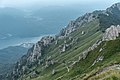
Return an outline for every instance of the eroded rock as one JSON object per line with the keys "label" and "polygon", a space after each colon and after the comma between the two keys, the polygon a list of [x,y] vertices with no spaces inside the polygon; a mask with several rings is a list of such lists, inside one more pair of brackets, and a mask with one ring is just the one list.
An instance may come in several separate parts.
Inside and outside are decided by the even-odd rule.
{"label": "eroded rock", "polygon": [[110,28],[106,29],[105,33],[103,35],[103,41],[115,40],[118,36],[119,38],[120,30],[120,26],[119,25],[117,26],[112,25]]}

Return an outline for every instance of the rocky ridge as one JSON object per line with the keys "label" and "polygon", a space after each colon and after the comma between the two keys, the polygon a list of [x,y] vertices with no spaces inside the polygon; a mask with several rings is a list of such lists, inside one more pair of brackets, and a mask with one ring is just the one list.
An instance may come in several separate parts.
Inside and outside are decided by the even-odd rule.
{"label": "rocky ridge", "polygon": [[77,28],[78,28],[84,25],[84,24],[89,22],[92,21],[97,18],[97,15],[96,15],[92,13],[86,13],[86,14],[78,18],[74,21],[70,21],[66,28],[62,29],[59,35],[60,36],[64,36],[64,37],[69,35],[71,33],[77,30]]}
{"label": "rocky ridge", "polygon": [[34,66],[38,64],[39,61],[40,63],[41,59],[40,58],[44,55],[42,51],[46,48],[53,42],[55,38],[51,36],[45,36],[47,37],[43,37],[38,43],[34,44],[32,48],[29,49],[27,54],[22,57],[16,64],[14,69],[12,73],[12,75],[14,75],[12,78],[12,80],[16,79],[18,77],[24,73],[25,73],[26,70],[30,70],[28,69],[33,66],[34,64]]}
{"label": "rocky ridge", "polygon": [[[29,71],[27,70],[33,66],[38,65],[36,64],[41,63],[42,59],[41,58],[44,54],[44,50],[48,47],[53,43],[58,44],[57,40],[62,39],[66,38],[64,37],[69,37],[70,34],[75,31],[80,27],[84,27],[84,23],[85,24],[92,21],[96,19],[99,19],[99,14],[102,14],[107,15],[108,17],[109,14],[105,12],[103,13],[103,11],[101,11],[98,13],[99,12],[88,13],[81,17],[80,17],[74,21],[71,21],[65,29],[61,30],[60,34],[56,37],[52,37],[50,36],[44,37],[30,49],[29,50],[26,56],[25,54],[21,59],[22,60],[18,61],[15,67],[15,68],[12,73],[12,74],[17,76],[13,76],[13,79],[15,79],[24,73],[25,73],[26,70]],[[84,51],[83,51],[79,57],[79,62],[82,59],[86,59],[87,56],[90,51],[96,49],[94,48],[98,48],[96,47],[101,44],[102,40],[103,41],[115,40],[119,35],[120,31],[120,27],[119,25],[117,26],[111,26],[111,27],[106,29],[104,34],[103,36],[103,40],[101,39],[95,42],[97,43],[94,44]],[[61,51],[64,52],[66,51],[66,45],[67,47],[66,41],[64,41],[63,46],[59,47],[63,50]],[[50,59],[47,59],[46,63],[47,63],[50,64],[48,63],[52,64],[54,62]],[[101,60],[101,56],[99,57],[98,57],[97,61]],[[102,60],[103,58],[105,56],[102,56]],[[95,61],[94,65],[96,63]],[[53,72],[55,72],[54,69]],[[76,60],[75,62],[77,62]],[[68,67],[67,68],[68,70]],[[69,70],[68,71],[69,73]]]}

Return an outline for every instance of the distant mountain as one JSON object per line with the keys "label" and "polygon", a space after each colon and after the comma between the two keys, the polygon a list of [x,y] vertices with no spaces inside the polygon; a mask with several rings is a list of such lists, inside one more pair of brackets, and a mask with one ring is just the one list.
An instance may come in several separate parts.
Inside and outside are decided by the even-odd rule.
{"label": "distant mountain", "polygon": [[[21,10],[12,8],[3,8],[1,9],[0,10],[0,27],[1,27],[0,31],[0,35],[11,34],[13,35],[13,37],[30,37],[39,36],[37,35],[33,35],[32,34],[32,32],[36,33],[35,32],[34,29],[39,26],[34,25],[39,23],[36,22],[33,22],[35,20],[31,19],[24,17],[28,15],[31,13],[27,13]],[[26,31],[29,30],[30,30],[30,29],[34,31],[28,32],[30,31]],[[23,36],[22,36],[23,34],[22,33],[26,34]],[[30,35],[31,35],[32,36],[28,36]],[[30,20],[34,20],[32,21]],[[31,34],[29,34],[30,33],[31,33]]]}
{"label": "distant mountain", "polygon": [[[48,8],[50,7],[45,8],[41,8],[37,10],[33,11],[27,10],[23,10],[12,8],[6,7],[8,8],[0,8],[0,35],[9,34],[11,34],[16,37],[37,37],[41,35],[49,34],[53,34],[57,33],[60,29],[66,25],[67,21],[76,17],[75,15],[78,15],[79,13],[77,10],[71,13],[71,10],[64,9],[64,7],[52,8],[54,9]],[[64,11],[64,15],[63,13]],[[69,17],[70,16],[72,17]]]}
{"label": "distant mountain", "polygon": [[1,43],[0,48],[3,48],[9,45],[9,46],[13,44],[19,44],[20,41],[18,40],[24,41],[25,39],[37,37],[45,35],[58,33],[68,22],[70,20],[75,18],[79,15],[81,15],[81,11],[72,9],[73,10],[64,7],[60,7],[54,8],[53,6],[52,10],[50,7],[42,8],[35,10],[22,10],[8,7],[6,8],[0,8],[0,45]]}
{"label": "distant mountain", "polygon": [[58,35],[54,36],[48,36],[44,37],[29,49],[26,55],[22,56],[20,60],[15,64],[14,69],[11,73],[11,74],[6,76],[6,79],[11,80],[15,79],[16,80],[68,80],[120,80],[120,74],[119,76],[120,70],[120,57],[119,59],[120,53],[120,14],[120,3],[118,3],[113,5],[105,10],[95,11],[91,13],[87,13],[84,15],[76,19],[77,20],[70,21],[66,28],[62,29]]}
{"label": "distant mountain", "polygon": [[34,45],[31,43],[24,43],[18,46],[11,46],[0,50],[0,74],[3,74],[7,72],[7,70],[11,70],[9,68],[15,63],[17,63],[15,62],[21,58],[19,57],[21,57],[26,53],[28,49],[32,47]]}

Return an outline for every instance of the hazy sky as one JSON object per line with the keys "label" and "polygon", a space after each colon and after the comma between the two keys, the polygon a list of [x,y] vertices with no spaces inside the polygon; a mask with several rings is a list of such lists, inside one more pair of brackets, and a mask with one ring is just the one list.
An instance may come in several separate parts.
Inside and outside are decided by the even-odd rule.
{"label": "hazy sky", "polygon": [[80,4],[82,5],[87,4],[85,5],[90,4],[94,4],[98,3],[101,4],[101,7],[103,3],[103,5],[107,4],[105,5],[110,5],[117,2],[120,2],[120,0],[0,0],[0,7],[23,7],[35,5],[46,6],[52,6],[50,5],[54,6],[58,5],[56,6],[62,6],[76,4]]}

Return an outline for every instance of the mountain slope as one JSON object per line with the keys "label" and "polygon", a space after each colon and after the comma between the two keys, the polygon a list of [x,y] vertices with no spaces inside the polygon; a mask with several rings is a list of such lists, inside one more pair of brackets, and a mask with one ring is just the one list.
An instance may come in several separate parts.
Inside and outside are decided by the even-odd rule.
{"label": "mountain slope", "polygon": [[[35,45],[28,51],[27,55],[23,56],[20,61],[19,60],[16,66],[16,69],[18,68],[19,69],[19,73],[18,71],[17,73],[15,69],[15,73],[16,75],[13,77],[18,78],[16,77],[20,76],[16,74],[24,74],[23,73],[22,71],[23,65],[27,71],[27,72],[24,73],[32,74],[34,71],[29,73],[29,69],[35,69],[33,68],[35,65],[38,66],[36,69],[40,69],[40,72],[42,68],[43,69],[45,70],[40,74],[43,74],[42,77],[43,75],[46,79],[50,77],[48,77],[44,76],[45,73],[46,74],[50,75],[52,70],[51,69],[47,69],[51,72],[46,72],[47,68],[48,67],[52,64],[54,64],[50,67],[57,69],[58,67],[58,71],[64,70],[65,69],[66,71],[66,66],[63,65],[64,62],[69,63],[69,65],[71,65],[75,62],[74,61],[78,60],[79,57],[82,52],[88,48],[93,44],[100,38],[101,38],[101,33],[98,29],[100,28],[99,24],[99,20],[97,19],[95,19],[89,22],[86,22],[85,24],[77,28],[76,31],[71,33],[72,34],[66,34],[65,32],[65,36],[62,36],[61,35],[56,37],[52,37],[48,36],[49,37],[44,37]],[[55,77],[55,78],[59,76],[60,74],[59,75]],[[66,36],[66,35],[70,35],[68,36]]]}
{"label": "mountain slope", "polygon": [[[16,64],[12,73],[6,77],[10,80],[16,79],[21,80],[56,80],[80,80],[78,79],[85,80],[93,80],[98,78],[100,78],[95,75],[97,74],[102,78],[100,74],[102,74],[102,69],[107,68],[116,64],[119,65],[120,60],[119,58],[120,46],[120,41],[119,37],[120,31],[120,26],[115,27],[117,26],[115,25],[119,25],[119,15],[116,14],[118,13],[114,13],[114,7],[111,7],[104,11],[95,11],[91,13],[88,13],[80,17],[74,21],[71,21],[66,28],[61,30],[59,34],[60,35],[52,36],[48,36],[44,37],[30,49],[29,49],[28,53],[21,58]],[[119,7],[120,3],[118,3],[114,6],[118,9],[115,12],[120,12]],[[110,75],[106,75],[108,76],[103,77],[104,79],[109,78]],[[119,76],[115,76],[115,78],[119,78]],[[112,73],[110,78],[112,78],[113,74]],[[106,69],[105,72],[107,71]]]}
{"label": "mountain slope", "polygon": [[11,70],[9,69],[12,68],[14,63],[15,63],[26,53],[29,48],[32,48],[30,47],[34,44],[30,43],[28,44],[26,43],[27,46],[25,46],[25,42],[24,44],[22,44],[18,46],[11,46],[0,50],[0,73],[1,75],[6,73]]}

